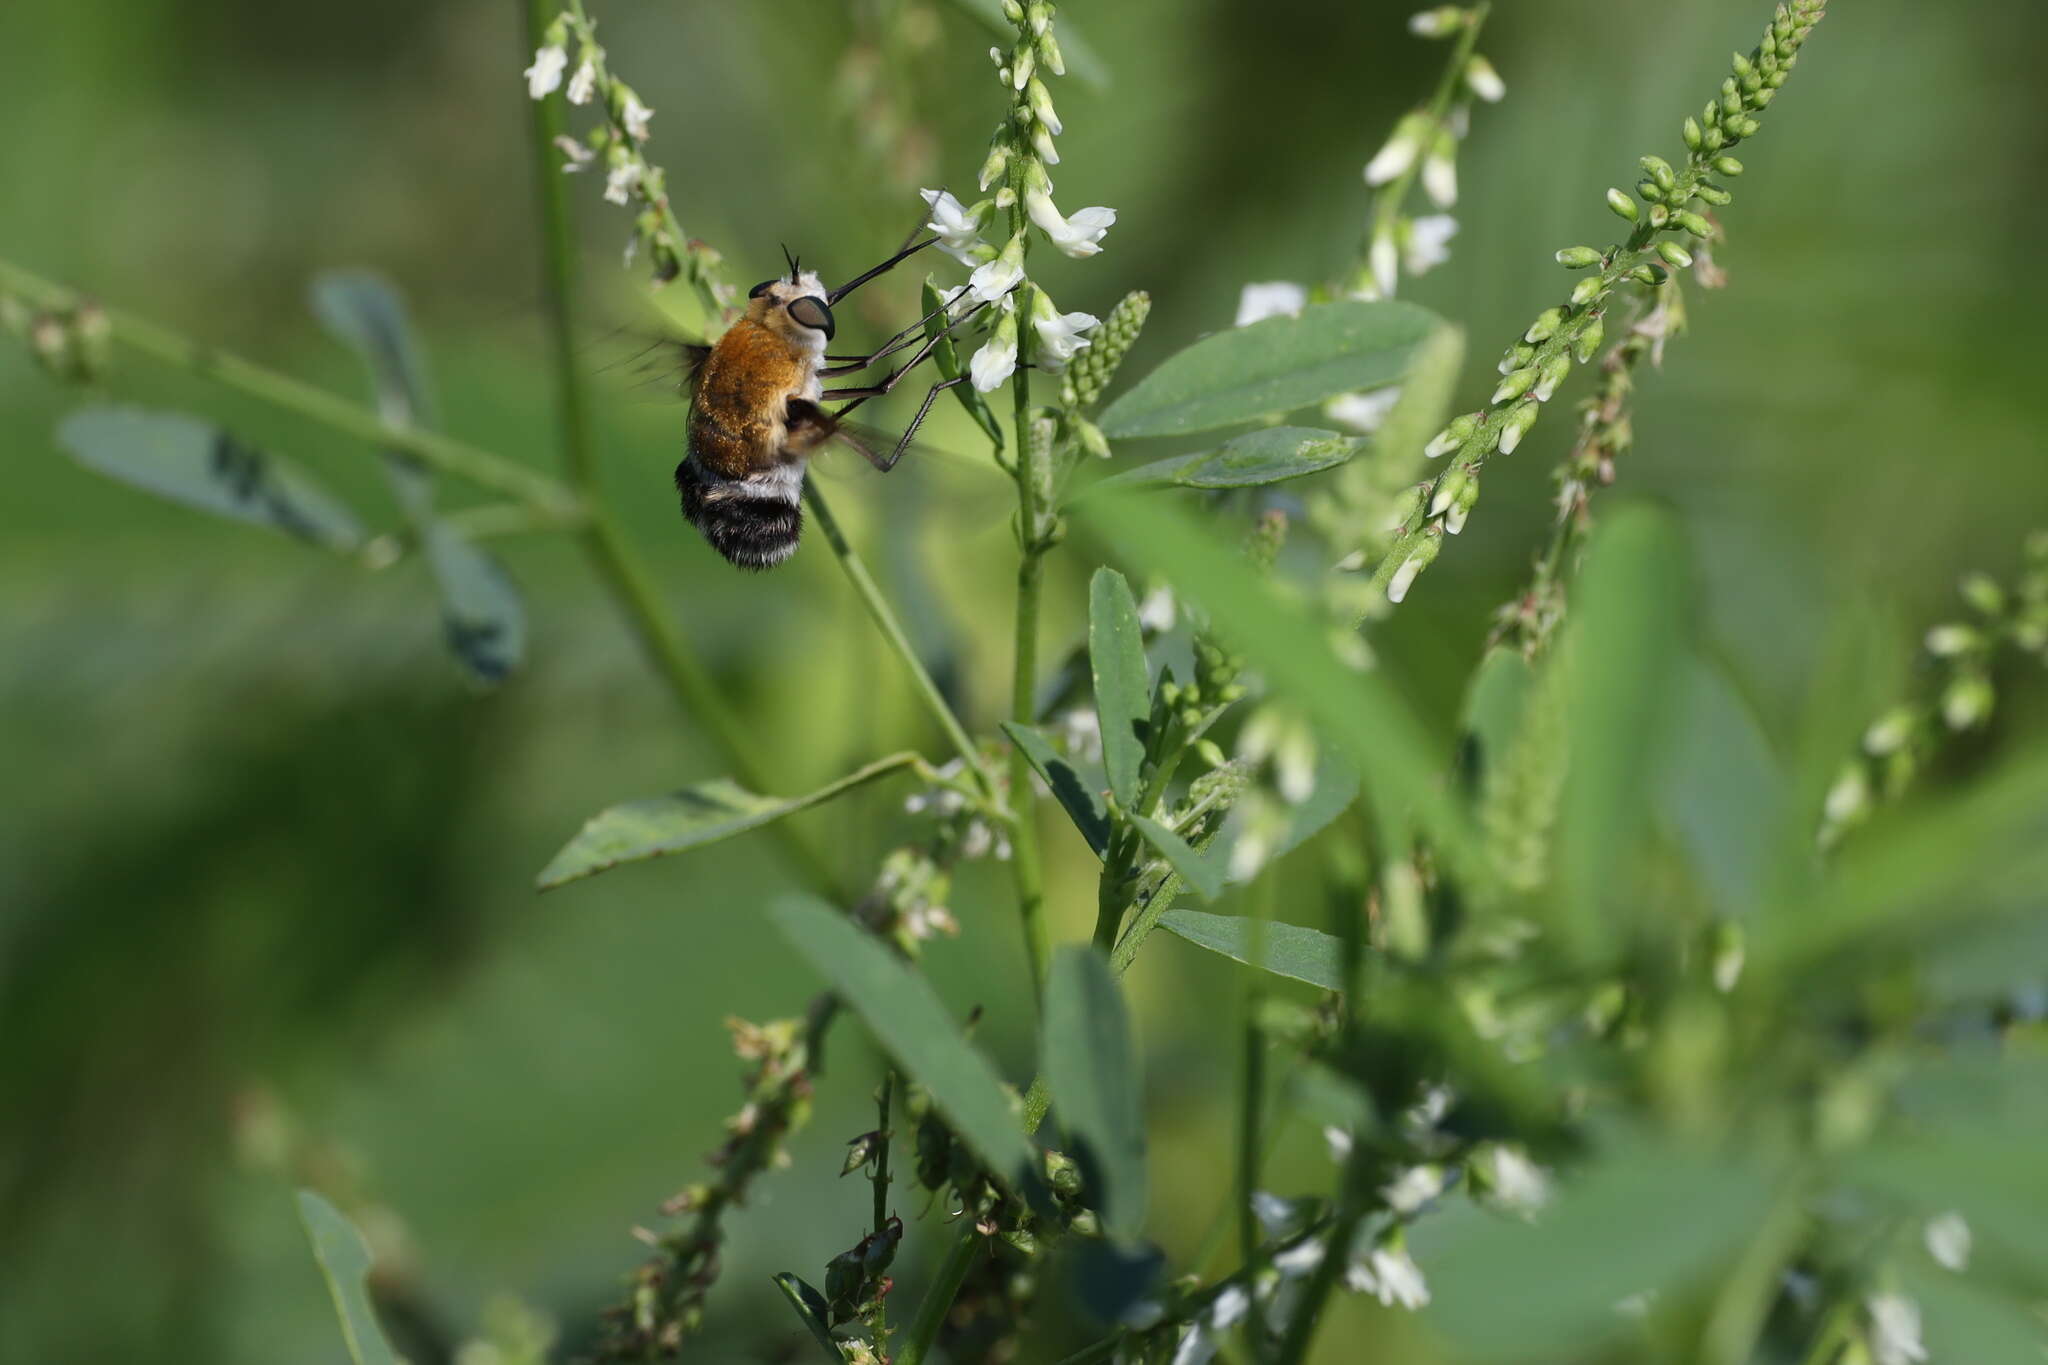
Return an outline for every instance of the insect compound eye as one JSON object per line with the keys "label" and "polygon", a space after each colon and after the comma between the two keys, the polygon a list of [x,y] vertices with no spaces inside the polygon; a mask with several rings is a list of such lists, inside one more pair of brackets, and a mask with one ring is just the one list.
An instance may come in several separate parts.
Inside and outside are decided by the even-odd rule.
{"label": "insect compound eye", "polygon": [[822,331],[829,341],[835,334],[835,323],[831,310],[822,298],[815,296],[805,296],[788,303],[788,311],[791,317],[800,324],[811,329]]}
{"label": "insect compound eye", "polygon": [[752,288],[747,296],[751,299],[760,297],[773,285],[778,282],[777,278],[763,281]]}

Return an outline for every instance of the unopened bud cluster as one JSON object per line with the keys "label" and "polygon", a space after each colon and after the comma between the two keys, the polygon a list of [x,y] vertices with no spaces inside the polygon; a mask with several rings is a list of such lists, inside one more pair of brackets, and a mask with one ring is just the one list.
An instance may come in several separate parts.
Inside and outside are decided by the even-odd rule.
{"label": "unopened bud cluster", "polygon": [[1819,838],[1827,848],[1871,815],[1880,802],[1900,797],[1934,755],[1946,736],[1984,728],[1993,714],[1996,698],[1991,675],[1994,663],[2006,651],[2018,652],[2048,666],[2048,531],[2036,531],[2027,539],[2024,566],[2017,584],[2008,588],[1986,574],[1972,574],[1962,581],[1959,591],[1969,609],[1968,615],[1933,626],[1922,640],[1929,681],[1919,697],[1892,708],[1866,728],[1858,753],[1845,763],[1825,799]]}
{"label": "unopened bud cluster", "polygon": [[1440,552],[1443,536],[1460,532],[1476,498],[1480,471],[1491,456],[1514,452],[1575,364],[1586,364],[1600,350],[1609,298],[1627,282],[1661,287],[1674,269],[1692,264],[1694,248],[1681,239],[1704,241],[1716,233],[1707,211],[1726,205],[1733,196],[1713,177],[1732,178],[1743,170],[1731,150],[1758,130],[1758,117],[1787,79],[1802,43],[1825,12],[1825,0],[1787,0],[1749,57],[1736,56],[1732,73],[1699,118],[1687,118],[1682,131],[1690,155],[1681,169],[1654,155],[1641,158],[1642,178],[1632,195],[1617,189],[1608,193],[1608,205],[1631,230],[1626,240],[1607,249],[1573,245],[1555,254],[1566,269],[1589,271],[1561,305],[1545,311],[1501,357],[1499,382],[1486,408],[1456,419],[1425,448],[1432,457],[1450,457],[1447,469],[1427,491],[1420,514],[1404,527],[1374,577],[1396,603]]}
{"label": "unopened bud cluster", "polygon": [[546,28],[531,65],[523,72],[531,99],[544,99],[560,88],[571,106],[596,105],[604,120],[581,139],[566,135],[557,139],[565,173],[601,168],[605,178],[604,199],[620,206],[640,205],[626,256],[645,255],[658,285],[685,275],[714,308],[730,302],[731,288],[713,280],[711,272],[720,259],[714,249],[685,235],[676,219],[665,188],[665,174],[644,155],[652,113],[630,86],[611,72],[594,24],[586,15],[580,0],[576,0]]}

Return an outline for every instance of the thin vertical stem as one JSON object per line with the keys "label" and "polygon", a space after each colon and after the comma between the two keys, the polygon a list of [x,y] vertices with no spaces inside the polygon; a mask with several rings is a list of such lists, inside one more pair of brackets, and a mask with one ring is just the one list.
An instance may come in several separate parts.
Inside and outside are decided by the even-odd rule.
{"label": "thin vertical stem", "polygon": [[955,1299],[972,1268],[975,1256],[980,1249],[982,1238],[970,1222],[960,1232],[949,1249],[915,1314],[903,1349],[891,1365],[924,1365]]}
{"label": "thin vertical stem", "polygon": [[[873,1188],[873,1234],[879,1238],[885,1232],[888,1219],[888,1192],[890,1183],[891,1109],[895,1076],[894,1069],[885,1065],[881,1083],[877,1092],[877,1128],[876,1151],[871,1180]],[[885,1358],[889,1331],[887,1323],[887,1297],[883,1295],[877,1298],[874,1328],[876,1340]]]}

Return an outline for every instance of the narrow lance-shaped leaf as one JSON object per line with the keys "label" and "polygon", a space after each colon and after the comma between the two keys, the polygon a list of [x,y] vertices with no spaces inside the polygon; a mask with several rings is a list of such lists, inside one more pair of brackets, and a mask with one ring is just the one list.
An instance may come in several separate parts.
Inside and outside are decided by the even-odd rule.
{"label": "narrow lance-shaped leaf", "polygon": [[1412,810],[1447,859],[1465,859],[1473,847],[1466,815],[1438,780],[1445,763],[1413,710],[1382,674],[1355,670],[1333,652],[1323,626],[1257,576],[1243,572],[1241,555],[1183,514],[1156,501],[1127,496],[1092,500],[1076,514],[1098,536],[1114,540],[1121,550],[1161,573],[1181,594],[1205,607],[1217,625],[1254,663],[1276,692],[1289,696],[1307,713],[1321,737],[1352,763],[1375,804],[1404,814]]}
{"label": "narrow lance-shaped leaf", "polygon": [[1338,938],[1310,928],[1277,921],[1263,921],[1184,910],[1169,910],[1160,920],[1161,926],[1191,943],[1250,966],[1330,990],[1343,990],[1343,944]]}
{"label": "narrow lance-shaped leaf", "polygon": [[1119,572],[1105,568],[1096,570],[1090,585],[1090,658],[1106,768],[1111,790],[1125,810],[1134,810],[1141,794],[1142,770],[1151,705],[1151,689],[1138,610],[1128,584]]}
{"label": "narrow lance-shaped leaf", "polygon": [[830,1307],[820,1292],[794,1273],[782,1271],[771,1278],[816,1341],[828,1354],[827,1358],[835,1362],[843,1362],[844,1358],[832,1336],[829,1323]]}
{"label": "narrow lance-shaped leaf", "polygon": [[1323,429],[1283,426],[1262,429],[1232,438],[1214,450],[1172,457],[1133,468],[1090,485],[1088,492],[1177,486],[1215,490],[1268,485],[1329,470],[1353,459],[1362,448],[1361,440]]}
{"label": "narrow lance-shaped leaf", "polygon": [[1011,722],[1002,722],[1002,728],[1045,782],[1093,851],[1100,857],[1106,853],[1109,834],[1108,812],[1099,794],[1101,783],[1090,781],[1081,769],[1057,753],[1041,731]]}
{"label": "narrow lance-shaped leaf", "polygon": [[367,1277],[372,1265],[371,1251],[359,1231],[330,1202],[311,1190],[300,1190],[297,1195],[300,1214],[333,1300],[350,1358],[357,1365],[398,1365],[398,1359],[384,1337],[368,1295]]}
{"label": "narrow lance-shaped leaf", "polygon": [[1345,301],[1309,305],[1296,317],[1276,317],[1207,336],[1165,361],[1103,411],[1100,426],[1109,438],[1183,435],[1250,423],[1269,416],[1291,412],[1344,393],[1385,386],[1402,378],[1418,346],[1438,324],[1430,312],[1402,301]]}
{"label": "narrow lance-shaped leaf", "polygon": [[625,803],[600,812],[553,858],[537,879],[542,891],[625,863],[683,852],[751,830],[833,798],[920,761],[915,754],[906,752],[880,759],[828,785],[799,797],[779,798],[751,793],[727,779],[718,779],[663,796]]}
{"label": "narrow lance-shaped leaf", "polygon": [[1154,819],[1140,815],[1132,815],[1131,822],[1147,843],[1162,855],[1175,872],[1206,901],[1212,901],[1222,893],[1227,873],[1227,861],[1215,851],[1197,852],[1176,833]]}
{"label": "narrow lance-shaped leaf", "polygon": [[1083,1170],[1089,1202],[1100,1213],[1106,1232],[1124,1242],[1134,1241],[1142,1230],[1146,1208],[1146,1147],[1142,1107],[1143,1083],[1124,1000],[1103,956],[1089,945],[1070,945],[1055,954],[1045,989],[1040,1060],[1063,1128],[1070,1137]]}
{"label": "narrow lance-shaped leaf", "polygon": [[225,430],[188,415],[129,408],[89,407],[70,415],[58,426],[58,440],[84,467],[187,506],[276,531],[339,552],[352,552],[363,540],[362,526],[350,510],[308,473],[290,461],[247,444]]}
{"label": "narrow lance-shaped leaf", "polygon": [[1022,1132],[1019,1114],[989,1061],[968,1043],[924,977],[836,910],[806,897],[790,896],[771,904],[767,915],[778,932],[864,1021],[887,1053],[906,1074],[924,1085],[947,1122],[1000,1179],[1016,1191],[1035,1187],[1035,1151]]}

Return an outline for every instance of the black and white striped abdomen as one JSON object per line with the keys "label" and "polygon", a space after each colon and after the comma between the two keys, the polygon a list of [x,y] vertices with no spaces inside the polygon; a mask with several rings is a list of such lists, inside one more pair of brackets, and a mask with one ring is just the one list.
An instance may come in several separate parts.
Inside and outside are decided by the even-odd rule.
{"label": "black and white striped abdomen", "polygon": [[801,499],[805,470],[801,461],[782,464],[738,478],[725,478],[688,455],[674,472],[684,515],[720,554],[739,567],[758,570],[776,566],[794,554],[802,528]]}

